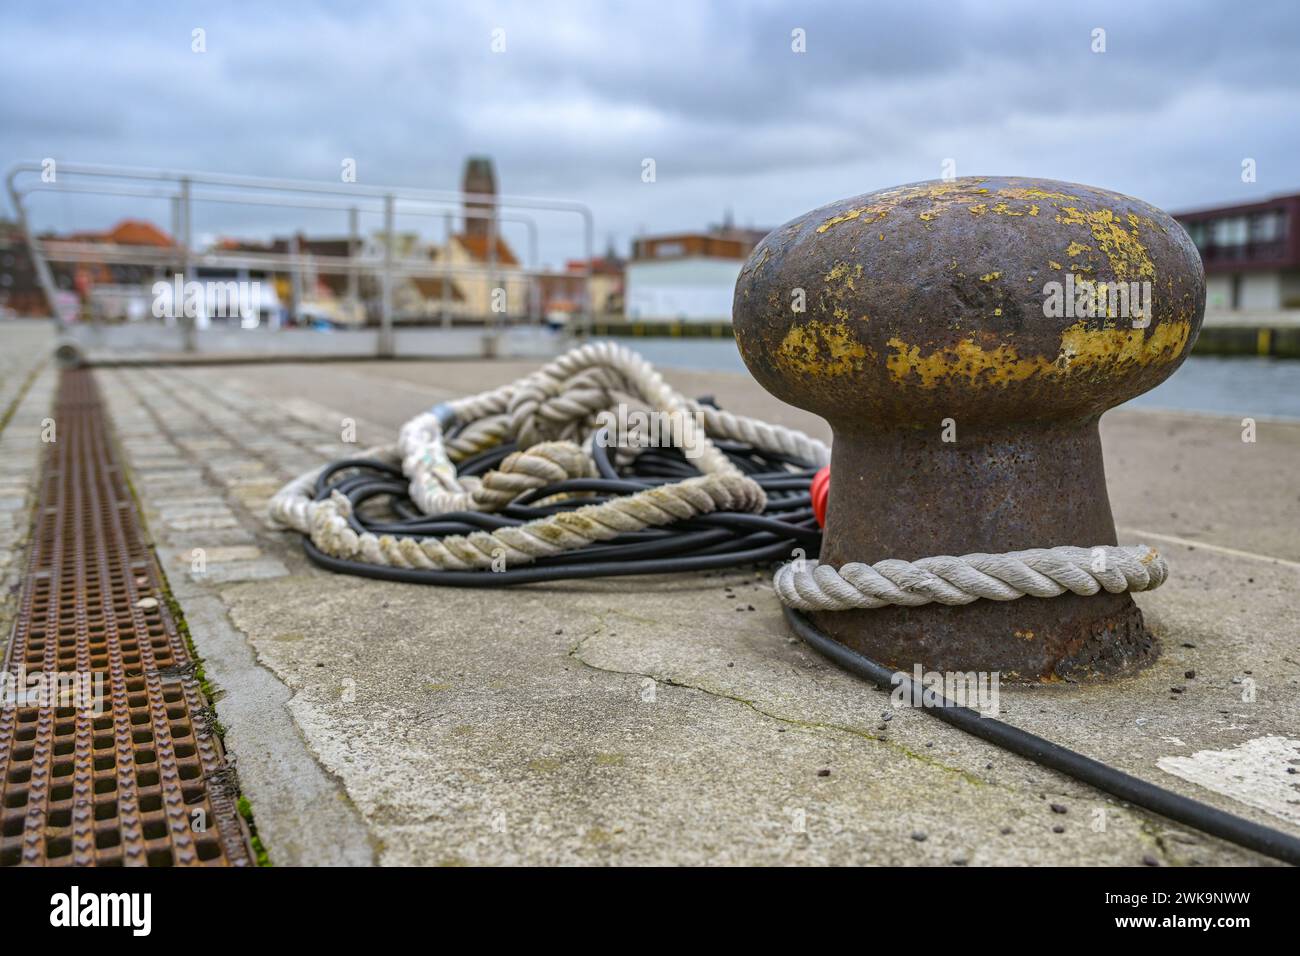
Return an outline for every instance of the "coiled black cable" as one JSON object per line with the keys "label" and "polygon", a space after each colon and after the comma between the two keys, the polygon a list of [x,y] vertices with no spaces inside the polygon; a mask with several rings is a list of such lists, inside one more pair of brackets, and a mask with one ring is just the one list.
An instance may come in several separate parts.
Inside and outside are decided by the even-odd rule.
{"label": "coiled black cable", "polygon": [[[314,562],[333,571],[404,582],[474,587],[501,587],[579,577],[669,573],[723,568],[799,557],[817,557],[822,535],[812,510],[808,487],[816,470],[812,463],[734,442],[718,441],[716,445],[738,469],[764,488],[769,500],[762,514],[715,512],[660,528],[646,529],[535,561],[526,566],[495,571],[454,571],[380,566],[327,556],[304,537],[304,549]],[[672,483],[701,474],[687,458],[676,448],[647,448],[620,470],[610,458],[604,429],[593,440],[592,457],[599,477],[564,480],[526,493],[496,513],[462,511],[430,516],[419,513],[410,497],[400,468],[376,460],[349,458],[329,464],[318,476],[315,489],[316,501],[339,492],[351,502],[350,526],[355,532],[402,537],[439,538],[516,526],[541,517]],[[459,476],[478,476],[498,466],[517,446],[504,444],[464,461],[458,469]]]}
{"label": "coiled black cable", "polygon": [[[410,583],[491,588],[567,579],[687,572],[775,562],[797,556],[817,558],[822,535],[812,511],[809,486],[816,469],[809,463],[730,442],[714,442],[740,470],[760,484],[769,496],[763,514],[713,513],[664,527],[627,534],[521,567],[496,571],[449,571],[381,566],[326,555],[304,535],[303,548],[314,563],[339,573]],[[328,465],[317,478],[317,501],[338,491],[353,504],[349,522],[354,531],[405,537],[443,537],[518,525],[544,516],[680,480],[700,473],[676,449],[647,449],[620,471],[611,460],[601,433],[593,443],[593,457],[600,477],[566,480],[530,492],[497,513],[457,512],[432,517],[421,514],[408,497],[406,480],[398,467],[369,459],[345,459]],[[1015,727],[957,705],[928,689],[922,692],[926,712],[948,724],[1145,809],[1224,840],[1293,865],[1300,865],[1300,839],[1151,784]],[[796,634],[835,664],[889,692],[897,685],[895,672],[829,638],[800,613],[787,607],[784,615]],[[507,443],[461,463],[459,475],[479,475],[497,466],[516,446]],[[372,515],[374,501],[387,502],[387,515]],[[558,495],[566,496],[562,501],[538,505]]]}

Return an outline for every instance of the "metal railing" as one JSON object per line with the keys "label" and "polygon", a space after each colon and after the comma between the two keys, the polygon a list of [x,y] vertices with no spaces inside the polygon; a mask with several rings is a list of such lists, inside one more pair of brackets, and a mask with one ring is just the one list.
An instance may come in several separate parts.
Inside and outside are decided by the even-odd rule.
{"label": "metal railing", "polygon": [[[439,316],[447,326],[456,310],[450,299],[453,283],[483,281],[484,301],[489,303],[502,282],[522,282],[526,288],[525,317],[535,323],[541,320],[541,280],[549,276],[580,283],[578,330],[588,330],[592,320],[590,285],[594,230],[590,207],[575,201],[193,172],[58,162],[49,181],[43,163],[27,162],[12,166],[6,177],[7,190],[31,257],[36,278],[56,315],[57,288],[49,262],[138,265],[156,269],[177,269],[187,278],[202,270],[253,270],[275,275],[290,274],[296,284],[305,272],[346,276],[348,302],[359,307],[361,277],[372,276],[378,285],[375,307],[379,329],[375,352],[385,357],[394,355],[395,285],[399,279],[440,278]],[[193,238],[194,206],[207,203],[346,212],[348,256],[304,254],[291,239],[288,252],[219,248],[196,250]],[[99,242],[40,238],[32,225],[27,199],[42,191],[170,201],[174,246],[115,245]],[[437,262],[425,256],[398,255],[398,244],[405,236],[396,229],[397,216],[442,219],[444,251],[450,252],[454,218],[487,220],[484,262],[453,265],[445,252]],[[539,235],[535,212],[578,216],[582,230],[582,270],[545,270],[538,263]],[[499,262],[499,223],[523,224],[528,234],[527,264]],[[361,215],[382,217],[376,245],[366,244],[359,227]],[[195,350],[196,330],[193,316],[178,316],[185,351]],[[485,309],[481,316],[465,315],[494,328],[502,316]]]}

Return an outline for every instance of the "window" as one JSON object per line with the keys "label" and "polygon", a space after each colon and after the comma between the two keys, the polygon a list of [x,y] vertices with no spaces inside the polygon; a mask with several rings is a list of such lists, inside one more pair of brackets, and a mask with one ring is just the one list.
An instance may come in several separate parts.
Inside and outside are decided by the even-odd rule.
{"label": "window", "polygon": [[1250,238],[1252,242],[1271,242],[1285,239],[1285,214],[1283,210],[1271,210],[1252,216],[1250,224]]}
{"label": "window", "polygon": [[1245,216],[1234,216],[1213,220],[1211,224],[1211,230],[1214,244],[1220,246],[1232,246],[1243,245],[1247,242],[1248,232],[1248,222]]}

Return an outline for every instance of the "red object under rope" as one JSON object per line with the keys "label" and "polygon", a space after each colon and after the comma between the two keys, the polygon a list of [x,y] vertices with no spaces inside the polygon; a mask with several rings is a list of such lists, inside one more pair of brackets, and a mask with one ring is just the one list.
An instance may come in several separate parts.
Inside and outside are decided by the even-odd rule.
{"label": "red object under rope", "polygon": [[830,466],[825,466],[819,470],[812,480],[810,488],[811,502],[815,517],[819,525],[824,528],[826,521],[826,511],[830,478]]}

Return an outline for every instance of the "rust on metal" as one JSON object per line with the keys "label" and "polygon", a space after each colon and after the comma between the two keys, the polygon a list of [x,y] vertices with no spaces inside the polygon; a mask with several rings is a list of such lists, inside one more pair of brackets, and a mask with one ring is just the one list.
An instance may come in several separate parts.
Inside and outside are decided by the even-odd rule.
{"label": "rust on metal", "polygon": [[[732,316],[740,351],[757,380],[781,399],[824,416],[835,430],[823,560],[831,563],[1116,543],[1097,426],[1102,412],[1163,382],[1190,353],[1204,314],[1204,274],[1197,251],[1177,221],[1145,202],[1093,187],[1035,179],[984,177],[901,186],[833,203],[773,231],[752,253],[738,280]],[[881,662],[908,667],[917,662],[942,670],[993,670],[1024,679],[1078,678],[1117,673],[1150,659],[1157,649],[1129,595],[1105,595],[813,614],[819,628]],[[1158,501],[1162,485],[1155,475],[1125,475],[1122,480],[1141,481]]]}
{"label": "rust on metal", "polygon": [[47,699],[0,708],[0,865],[245,866],[252,862],[247,829],[238,813],[234,783],[187,648],[168,609],[156,560],[146,541],[118,459],[106,434],[107,425],[91,371],[63,371],[54,416],[56,440],[49,444],[40,483],[28,564],[4,667],[16,686],[29,686],[30,674],[56,675],[70,683],[71,675],[93,675],[83,686],[102,686],[99,707],[53,706],[89,702]]}

